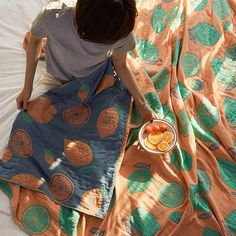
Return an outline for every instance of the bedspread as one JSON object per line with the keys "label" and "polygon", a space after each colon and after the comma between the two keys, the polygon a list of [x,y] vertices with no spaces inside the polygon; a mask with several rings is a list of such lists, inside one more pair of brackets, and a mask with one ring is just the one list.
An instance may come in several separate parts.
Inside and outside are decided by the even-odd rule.
{"label": "bedspread", "polygon": [[175,126],[178,133],[178,144],[172,152],[161,156],[150,155],[141,149],[137,141],[137,136],[141,121],[138,111],[133,106],[131,121],[133,125],[130,131],[125,154],[118,174],[116,178],[115,187],[105,219],[101,219],[58,204],[42,193],[30,190],[8,182],[1,182],[0,187],[9,197],[11,201],[13,216],[18,225],[25,231],[32,235],[71,235],[86,236],[91,235],[110,236],[141,235],[148,236],[161,235],[165,236],[198,235],[209,236],[236,235],[236,95],[235,91],[236,83],[236,4],[234,0],[164,0],[160,1],[148,0],[137,0],[139,14],[135,27],[136,49],[129,54],[129,63],[146,99],[159,116],[163,117]]}

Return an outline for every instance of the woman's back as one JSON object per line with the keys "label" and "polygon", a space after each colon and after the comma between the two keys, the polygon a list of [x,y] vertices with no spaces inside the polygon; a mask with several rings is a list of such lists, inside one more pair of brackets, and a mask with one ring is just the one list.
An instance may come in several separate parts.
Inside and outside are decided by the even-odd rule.
{"label": "woman's back", "polygon": [[47,71],[56,78],[62,80],[68,80],[85,77],[95,71],[104,64],[111,55],[112,50],[125,51],[132,50],[135,46],[135,42],[132,33],[112,44],[97,43],[86,41],[81,39],[76,29],[75,23],[74,21],[75,9],[74,5],[67,6],[59,0],[48,5],[38,16],[33,23],[31,31],[33,35],[48,38],[46,46],[46,61]]}

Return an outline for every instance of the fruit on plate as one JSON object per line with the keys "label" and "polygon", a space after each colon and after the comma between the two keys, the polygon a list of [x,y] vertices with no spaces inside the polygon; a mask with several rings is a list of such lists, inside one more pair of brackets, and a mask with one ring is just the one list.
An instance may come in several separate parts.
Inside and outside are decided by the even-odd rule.
{"label": "fruit on plate", "polygon": [[160,143],[163,137],[163,134],[161,133],[157,133],[153,132],[148,135],[148,140],[150,143],[155,145],[159,143],[159,141]]}
{"label": "fruit on plate", "polygon": [[140,137],[142,140],[142,144],[148,149],[154,153],[156,152],[157,154],[164,153],[170,150],[175,145],[174,141],[176,133],[172,127],[167,124],[169,123],[162,121],[155,121],[147,124],[143,129],[142,133],[140,133]]}
{"label": "fruit on plate", "polygon": [[159,125],[155,124],[153,124],[152,127],[152,131],[154,132],[158,132],[160,129]]}
{"label": "fruit on plate", "polygon": [[144,130],[144,131],[146,134],[150,134],[153,130],[153,129],[151,125],[147,126],[146,126]]}
{"label": "fruit on plate", "polygon": [[159,127],[159,129],[161,132],[165,132],[167,130],[167,126],[165,124],[161,124]]}
{"label": "fruit on plate", "polygon": [[163,141],[161,142],[157,145],[157,149],[160,151],[165,151],[169,148],[169,144],[167,142]]}
{"label": "fruit on plate", "polygon": [[168,143],[172,142],[172,141],[174,138],[174,136],[172,132],[167,131],[163,133],[162,141],[164,141]]}
{"label": "fruit on plate", "polygon": [[147,147],[152,150],[156,150],[157,148],[157,146],[151,143],[150,142],[147,137],[144,141],[146,147]]}

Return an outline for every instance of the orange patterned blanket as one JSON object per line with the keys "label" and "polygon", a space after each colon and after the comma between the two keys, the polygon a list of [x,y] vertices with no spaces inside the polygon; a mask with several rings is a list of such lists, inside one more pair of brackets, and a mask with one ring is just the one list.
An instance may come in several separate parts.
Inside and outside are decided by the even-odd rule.
{"label": "orange patterned blanket", "polygon": [[[93,235],[116,236],[137,235],[152,236],[156,235],[165,236],[177,236],[188,235],[205,236],[236,235],[236,71],[236,2],[232,0],[137,0],[139,11],[135,29],[136,41],[136,50],[130,54],[129,61],[136,78],[139,82],[143,92],[152,107],[161,117],[168,113],[166,119],[174,125],[178,132],[178,146],[170,153],[163,156],[151,156],[141,149],[137,141],[138,128],[133,128],[130,133],[124,158],[115,183],[115,188],[108,212],[104,220],[78,212],[65,207],[61,207],[49,199],[46,195],[23,188],[13,184],[1,182],[0,186],[11,200],[14,219],[21,228],[32,235],[71,235],[86,236]],[[138,127],[141,119],[134,107],[132,114],[132,122]]]}

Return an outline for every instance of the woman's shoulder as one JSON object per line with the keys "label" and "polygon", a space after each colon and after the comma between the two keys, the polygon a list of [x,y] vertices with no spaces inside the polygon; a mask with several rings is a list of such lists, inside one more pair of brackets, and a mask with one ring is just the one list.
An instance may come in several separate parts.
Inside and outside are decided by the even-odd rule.
{"label": "woman's shoulder", "polygon": [[41,36],[47,36],[54,31],[52,30],[62,26],[63,25],[69,26],[68,25],[68,21],[69,23],[71,18],[70,18],[72,14],[73,4],[72,4],[74,0],[50,0],[46,6],[42,9],[33,22],[31,29],[31,31],[34,35]]}
{"label": "woman's shoulder", "polygon": [[58,17],[58,15],[60,15],[71,10],[75,5],[76,4],[76,0],[50,0],[47,5],[43,8],[43,14],[46,16],[54,16]]}
{"label": "woman's shoulder", "polygon": [[127,36],[119,40],[115,43],[113,45],[113,49],[119,51],[130,51],[134,49],[136,45],[134,36],[133,32],[130,32]]}

